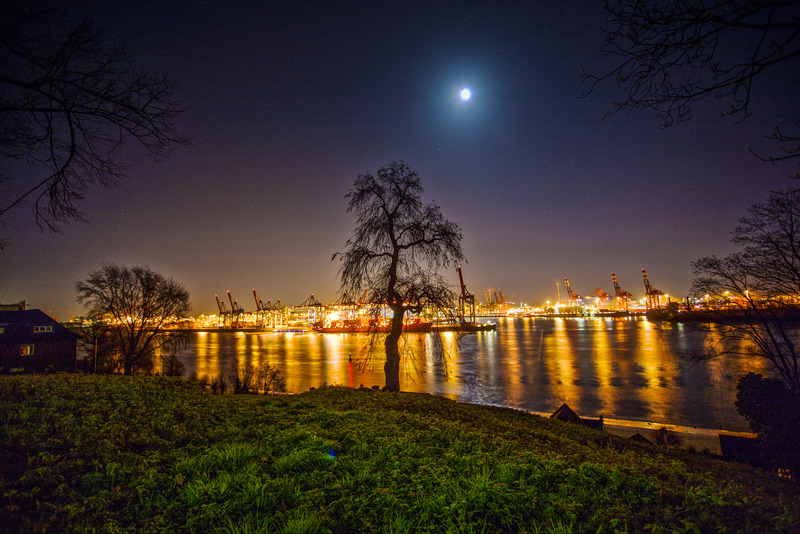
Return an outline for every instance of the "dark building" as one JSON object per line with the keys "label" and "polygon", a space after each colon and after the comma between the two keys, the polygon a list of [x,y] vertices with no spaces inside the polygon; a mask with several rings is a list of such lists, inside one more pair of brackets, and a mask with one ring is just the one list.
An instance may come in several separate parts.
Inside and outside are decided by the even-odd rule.
{"label": "dark building", "polygon": [[604,422],[602,416],[597,419],[579,417],[565,402],[560,408],[549,417],[562,421],[581,425],[595,430],[604,431]]}
{"label": "dark building", "polygon": [[7,305],[0,308],[0,373],[23,372],[46,372],[51,371],[72,372],[76,371],[77,341],[80,336],[69,330],[40,310],[26,310],[21,302],[17,309],[9,312]]}

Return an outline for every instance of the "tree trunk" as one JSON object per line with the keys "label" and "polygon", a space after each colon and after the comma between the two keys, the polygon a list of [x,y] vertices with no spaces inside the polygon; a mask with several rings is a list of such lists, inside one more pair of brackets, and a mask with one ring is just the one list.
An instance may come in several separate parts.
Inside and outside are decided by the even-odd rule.
{"label": "tree trunk", "polygon": [[391,325],[391,331],[387,336],[385,342],[386,362],[384,366],[385,376],[385,389],[389,391],[396,392],[400,392],[400,383],[399,379],[400,369],[400,364],[399,341],[402,331],[403,318],[404,310],[395,311]]}

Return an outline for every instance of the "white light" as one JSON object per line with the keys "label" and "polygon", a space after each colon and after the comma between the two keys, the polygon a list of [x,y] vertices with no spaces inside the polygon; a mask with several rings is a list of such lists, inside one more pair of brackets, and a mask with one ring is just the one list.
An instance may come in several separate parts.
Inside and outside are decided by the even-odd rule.
{"label": "white light", "polygon": [[459,94],[461,99],[465,101],[469,100],[472,96],[471,91],[469,88],[462,88]]}

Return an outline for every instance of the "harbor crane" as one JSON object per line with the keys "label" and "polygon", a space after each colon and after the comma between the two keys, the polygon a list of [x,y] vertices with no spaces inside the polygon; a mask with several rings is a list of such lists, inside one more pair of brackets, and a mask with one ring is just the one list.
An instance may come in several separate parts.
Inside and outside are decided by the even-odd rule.
{"label": "harbor crane", "polygon": [[278,310],[272,305],[271,300],[268,299],[267,304],[264,304],[263,300],[258,297],[255,289],[252,290],[256,305],[256,315],[258,323],[258,326],[263,327],[267,325],[268,319],[270,319],[273,327],[277,324],[274,312]]}
{"label": "harbor crane", "polygon": [[231,326],[236,327],[240,326],[241,318],[245,312],[241,305],[239,305],[237,301],[232,298],[230,291],[227,291],[227,295],[228,295],[231,306]]}
{"label": "harbor crane", "polygon": [[263,301],[257,297],[257,294],[255,288],[253,290],[253,295],[255,300],[256,306],[256,310],[257,312],[261,312],[266,311],[264,308]]}
{"label": "harbor crane", "polygon": [[624,291],[619,285],[615,273],[612,272],[611,275],[615,291],[617,309],[624,309],[626,312],[628,309],[628,301],[632,296],[630,292]]}
{"label": "harbor crane", "polygon": [[606,309],[608,305],[609,294],[605,292],[602,288],[598,288],[590,295],[593,297],[597,300],[598,308]]}
{"label": "harbor crane", "polygon": [[[467,322],[474,323],[476,314],[476,305],[474,293],[469,293],[464,282],[461,266],[459,264],[457,267],[461,289],[461,293],[459,297],[459,317],[462,324]],[[466,320],[468,310],[469,314],[469,321]]]}
{"label": "harbor crane", "polygon": [[565,277],[564,282],[565,280],[565,286],[568,292],[569,298],[569,305],[576,305],[581,298],[581,297],[574,292],[570,287],[569,280]]}
{"label": "harbor crane", "polygon": [[231,317],[231,313],[227,309],[224,302],[219,299],[217,294],[215,297],[218,306],[219,312],[219,316],[221,320],[223,325],[226,324],[227,320]]}
{"label": "harbor crane", "polygon": [[307,312],[307,321],[311,324],[316,324],[318,319],[317,314],[322,315],[322,310],[324,306],[312,293],[309,298],[304,301],[300,304],[292,307],[297,308],[306,308]]}
{"label": "harbor crane", "polygon": [[645,269],[642,269],[642,274],[645,287],[647,303],[647,309],[654,309],[660,307],[661,302],[661,298],[664,294],[660,291],[654,288],[650,283]]}

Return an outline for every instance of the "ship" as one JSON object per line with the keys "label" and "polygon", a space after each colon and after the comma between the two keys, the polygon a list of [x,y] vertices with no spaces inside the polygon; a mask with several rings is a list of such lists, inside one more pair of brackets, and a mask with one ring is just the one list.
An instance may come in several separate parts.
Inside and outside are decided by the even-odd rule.
{"label": "ship", "polygon": [[[316,324],[312,327],[313,331],[321,333],[389,333],[391,330],[391,324],[364,324],[354,321],[334,321],[328,326],[321,324]],[[431,332],[433,329],[433,323],[416,319],[415,320],[404,323],[402,328],[403,332]]]}

